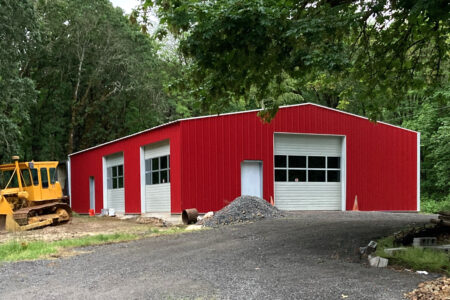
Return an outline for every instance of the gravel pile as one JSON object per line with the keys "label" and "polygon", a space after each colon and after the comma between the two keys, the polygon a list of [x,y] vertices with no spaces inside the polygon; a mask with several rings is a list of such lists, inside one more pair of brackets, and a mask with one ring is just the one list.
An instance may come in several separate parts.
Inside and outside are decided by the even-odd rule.
{"label": "gravel pile", "polygon": [[203,221],[203,226],[212,227],[237,223],[246,222],[269,218],[274,218],[283,216],[281,212],[275,207],[270,204],[266,201],[260,198],[251,196],[242,196],[237,198],[231,203],[218,212],[214,214],[214,216]]}

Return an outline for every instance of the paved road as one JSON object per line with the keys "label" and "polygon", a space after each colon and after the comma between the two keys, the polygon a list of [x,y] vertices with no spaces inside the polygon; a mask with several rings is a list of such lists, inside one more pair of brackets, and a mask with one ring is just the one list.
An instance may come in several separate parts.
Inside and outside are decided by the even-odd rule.
{"label": "paved road", "polygon": [[430,277],[386,269],[370,268],[360,263],[355,249],[371,240],[390,233],[408,224],[427,222],[430,217],[414,214],[371,213],[355,212],[302,212],[280,219],[170,236],[151,238],[134,242],[86,248],[92,252],[59,260],[12,263],[0,265],[0,299],[7,299],[73,299],[225,299],[342,299],[342,295],[348,295],[348,299],[401,299],[404,292],[411,290],[420,282]]}

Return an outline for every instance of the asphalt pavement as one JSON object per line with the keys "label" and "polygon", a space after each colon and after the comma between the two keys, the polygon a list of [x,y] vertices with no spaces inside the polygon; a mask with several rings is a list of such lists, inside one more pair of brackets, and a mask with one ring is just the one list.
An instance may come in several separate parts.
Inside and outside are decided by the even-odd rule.
{"label": "asphalt pavement", "polygon": [[414,289],[419,282],[429,279],[435,275],[419,275],[411,272],[386,269],[371,268],[359,260],[357,249],[371,240],[387,235],[408,225],[427,223],[431,216],[409,213],[356,212],[299,212],[280,219],[266,220],[249,224],[242,224],[188,233],[150,238],[133,242],[82,248],[83,254],[66,258],[2,264],[0,268],[0,299],[311,299],[402,299],[404,293]]}

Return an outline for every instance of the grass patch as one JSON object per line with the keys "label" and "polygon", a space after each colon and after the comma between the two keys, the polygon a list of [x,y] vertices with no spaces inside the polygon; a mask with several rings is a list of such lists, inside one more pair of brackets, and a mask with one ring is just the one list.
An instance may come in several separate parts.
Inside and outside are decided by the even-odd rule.
{"label": "grass patch", "polygon": [[393,237],[387,237],[378,241],[378,246],[375,254],[382,257],[389,259],[389,264],[397,265],[416,270],[422,270],[450,274],[450,256],[443,252],[419,248],[407,247],[407,250],[398,252],[393,255],[387,255],[384,251],[385,248],[391,248],[395,247]]}
{"label": "grass patch", "polygon": [[127,241],[132,240],[137,238],[138,236],[134,234],[122,233],[115,233],[113,234],[102,234],[71,239],[66,239],[52,242],[55,246],[64,248],[71,247],[82,247],[86,246],[103,244],[107,243],[116,242]]}
{"label": "grass patch", "polygon": [[71,239],[66,239],[52,242],[36,241],[32,241],[28,242],[15,240],[0,245],[0,261],[10,261],[31,260],[45,257],[59,252],[64,248],[71,248],[102,244],[114,242],[127,241],[132,240],[137,238],[137,235],[122,233],[117,233],[113,234],[102,234]]}
{"label": "grass patch", "polygon": [[152,228],[147,232],[143,234],[120,233],[108,234],[102,234],[62,240],[50,242],[38,241],[32,241],[28,242],[18,240],[10,241],[0,245],[0,262],[7,262],[38,259],[48,257],[49,255],[56,254],[67,248],[74,248],[118,242],[129,241],[154,235],[163,235],[179,233],[184,231],[184,228],[173,227],[166,229]]}
{"label": "grass patch", "polygon": [[51,243],[47,243],[42,241],[37,241],[28,243],[26,242],[13,241],[0,245],[0,261],[9,261],[30,260],[50,255],[58,251],[57,247]]}

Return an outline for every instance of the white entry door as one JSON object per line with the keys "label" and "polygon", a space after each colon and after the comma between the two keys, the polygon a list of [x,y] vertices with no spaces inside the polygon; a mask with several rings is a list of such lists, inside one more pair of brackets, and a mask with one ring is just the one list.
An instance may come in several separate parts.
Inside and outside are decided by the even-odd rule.
{"label": "white entry door", "polygon": [[90,198],[90,209],[94,209],[95,211],[95,181],[94,177],[91,176],[89,179]]}
{"label": "white entry door", "polygon": [[262,185],[263,183],[262,166],[262,162],[258,161],[243,161],[241,164],[241,195],[245,195],[254,196],[262,198],[263,196],[263,189]]}

